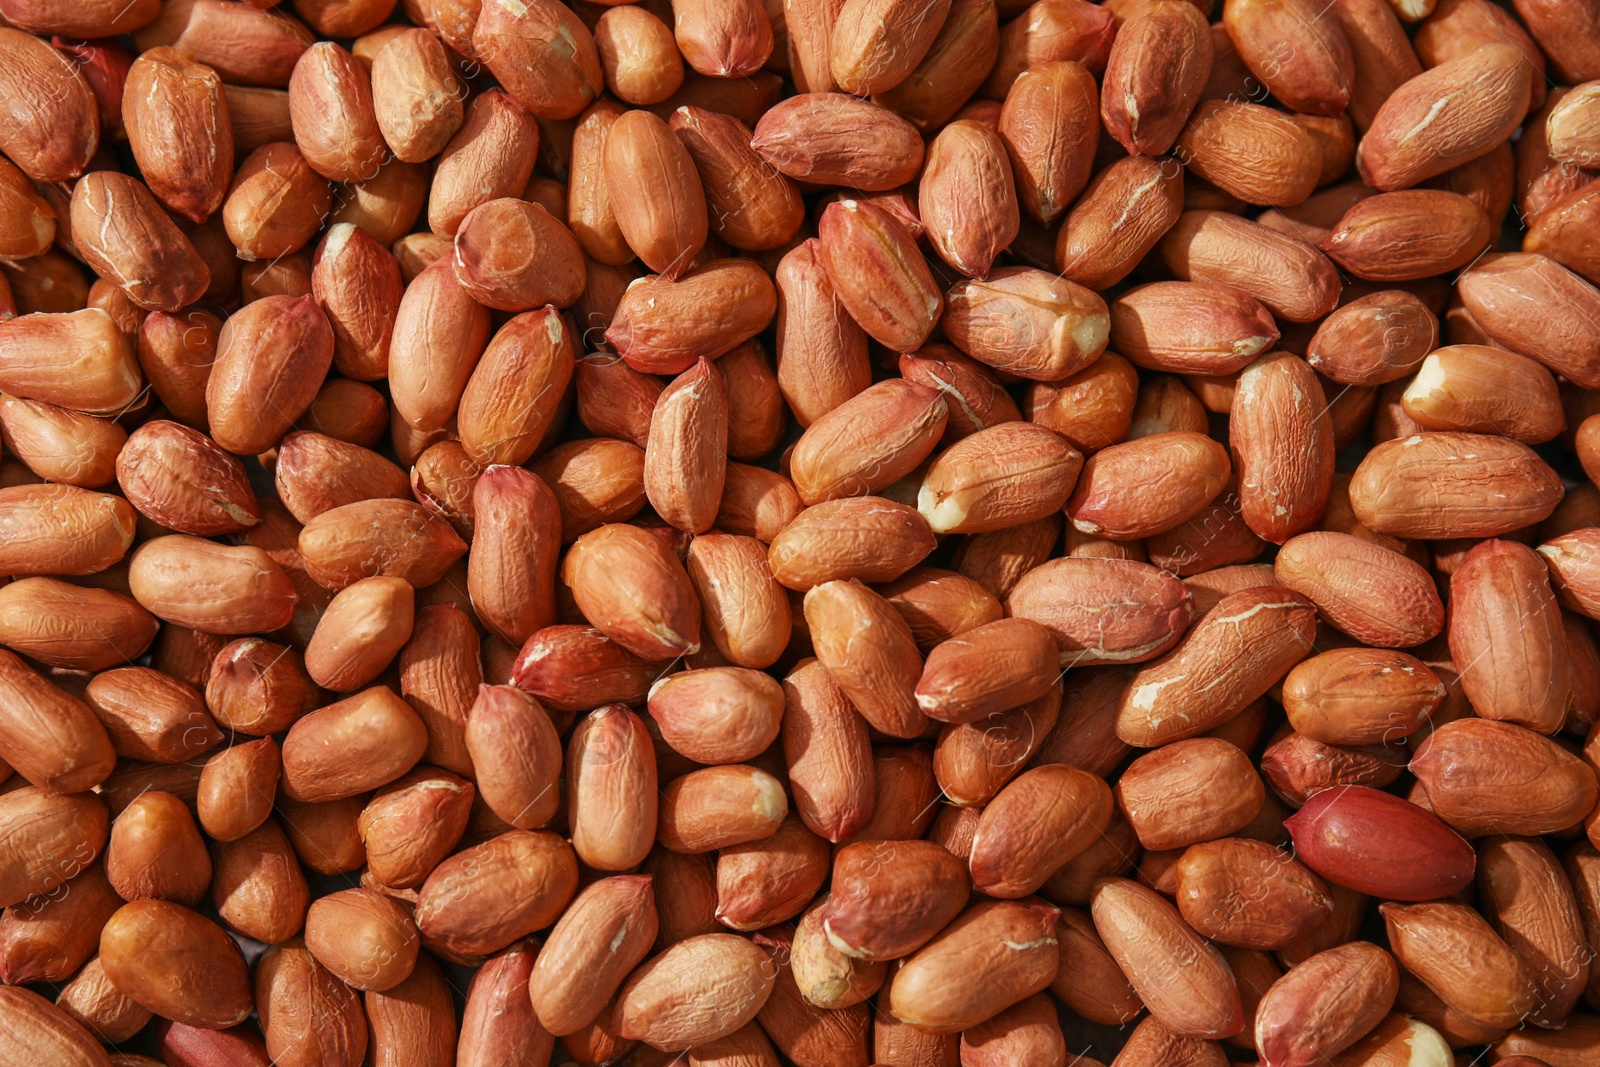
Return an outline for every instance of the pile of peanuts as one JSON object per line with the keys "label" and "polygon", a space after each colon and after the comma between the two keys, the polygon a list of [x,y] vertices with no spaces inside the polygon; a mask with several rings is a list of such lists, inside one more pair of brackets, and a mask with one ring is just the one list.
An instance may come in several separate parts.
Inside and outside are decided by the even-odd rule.
{"label": "pile of peanuts", "polygon": [[1600,1061],[1600,363],[1600,0],[0,0],[0,1067],[870,1067],[1595,1067]]}

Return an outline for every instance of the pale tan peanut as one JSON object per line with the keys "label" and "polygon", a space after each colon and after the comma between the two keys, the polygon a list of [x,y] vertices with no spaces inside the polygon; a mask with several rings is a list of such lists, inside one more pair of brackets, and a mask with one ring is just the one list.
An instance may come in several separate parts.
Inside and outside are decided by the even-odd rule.
{"label": "pale tan peanut", "polygon": [[927,717],[916,701],[915,690],[924,665],[908,626],[888,602],[857,580],[827,582],[812,588],[805,596],[805,615],[818,656],[835,682],[866,719],[884,733],[898,737],[916,737],[927,726]]}
{"label": "pale tan peanut", "polygon": [[[823,922],[824,912],[831,900],[831,894],[823,893],[800,917],[794,928],[794,937],[788,960],[789,969],[799,997],[809,1006],[831,1012],[861,1005],[880,989],[887,976],[888,964],[845,954],[831,942]],[[774,993],[784,989],[782,975]],[[759,944],[766,935],[757,934],[756,938]]]}
{"label": "pale tan peanut", "polygon": [[1257,1008],[1254,1029],[1255,1046],[1264,1055],[1284,1064],[1305,1065],[1336,1056],[1378,1026],[1392,1006],[1400,983],[1395,961],[1388,953],[1366,942],[1354,942],[1315,954],[1298,965],[1266,991]]}
{"label": "pale tan peanut", "polygon": [[1039,698],[1046,693],[1058,675],[1058,647],[1053,633],[1041,624],[1023,617],[987,623],[942,642],[930,651],[915,690],[917,704],[930,718],[953,723],[973,722]]}
{"label": "pale tan peanut", "polygon": [[600,708],[581,721],[567,744],[567,802],[573,847],[586,865],[602,870],[626,870],[641,862],[654,841],[657,821],[656,759],[643,720],[620,704]]}
{"label": "pale tan peanut", "polygon": [[777,739],[784,703],[783,691],[775,680],[760,672],[736,667],[716,667],[688,671],[664,678],[650,687],[649,713],[660,728],[662,739],[677,752],[700,764],[736,763],[755,758]]}
{"label": "pale tan peanut", "polygon": [[831,842],[850,837],[864,826],[873,813],[875,798],[872,752],[865,722],[819,660],[805,660],[784,678],[785,707],[781,727],[781,737],[796,813],[815,832]]}
{"label": "pale tan peanut", "polygon": [[419,760],[426,744],[426,732],[421,719],[387,687],[376,686],[303,716],[291,727],[282,744],[282,779],[285,792],[293,799],[311,802],[344,799],[388,783],[401,776]]}
{"label": "pale tan peanut", "polygon": [[1015,898],[1034,893],[1055,870],[1088,847],[1110,824],[1113,806],[1111,790],[1096,775],[1063,764],[1030,769],[1005,786],[985,808],[973,836],[969,865],[975,887],[992,897]]}
{"label": "pale tan peanut", "polygon": [[1403,653],[1354,648],[1330,650],[1303,662],[1290,671],[1283,683],[1283,704],[1292,726],[1298,732],[1329,744],[1373,744],[1408,736],[1422,726],[1446,699],[1447,690],[1440,678],[1421,661]]}
{"label": "pale tan peanut", "polygon": [[356,989],[372,991],[391,989],[404,981],[418,962],[419,935],[408,913],[400,904],[373,890],[358,888],[333,893],[312,902],[306,917],[305,944],[314,959],[342,981]]}
{"label": "pale tan peanut", "polygon": [[1099,97],[1092,74],[1077,62],[1049,62],[1023,71],[1006,90],[997,130],[1008,149],[1022,207],[1032,219],[1047,225],[1056,220],[1087,184],[1093,163]]}
{"label": "pale tan peanut", "polygon": [[[1410,538],[1495,537],[1547,518],[1562,496],[1558,477],[1524,444],[1496,436],[1451,432],[1428,432],[1380,442],[1364,458],[1351,479],[1350,502],[1359,521],[1378,533]],[[1430,487],[1426,503],[1414,491],[1423,485]]]}
{"label": "pale tan peanut", "polygon": [[[1529,834],[1552,832],[1555,826],[1571,826],[1591,808],[1596,787],[1592,767],[1547,738],[1524,727],[1488,719],[1466,718],[1439,726],[1417,749],[1409,767],[1426,790],[1431,810],[1460,833],[1476,836],[1488,833]],[[1464,775],[1462,767],[1474,768]]]}
{"label": "pale tan peanut", "polygon": [[622,875],[598,880],[578,895],[548,935],[525,985],[541,1025],[553,1034],[573,1033],[596,1018],[630,971],[644,959],[656,937],[658,925],[650,875]]}
{"label": "pale tan peanut", "polygon": [[945,303],[911,235],[889,214],[866,200],[844,199],[828,205],[819,223],[820,256],[839,300],[868,335],[897,351],[911,351],[923,345],[945,310]]}
{"label": "pale tan peanut", "polygon": [[815,91],[786,99],[764,113],[755,125],[752,148],[782,173],[797,180],[874,192],[898,188],[915,176],[923,160],[924,146],[915,126],[883,106],[841,93]]}
{"label": "pale tan peanut", "polygon": [[1245,202],[1289,207],[1307,201],[1319,183],[1322,154],[1313,135],[1296,118],[1256,104],[1233,100],[1207,100],[1199,103],[1177,141],[1175,151],[1192,173]]}
{"label": "pale tan peanut", "polygon": [[1242,750],[1229,742],[1212,736],[1181,740],[1139,757],[1123,774],[1114,789],[1119,808],[1147,850],[1179,848],[1233,834],[1245,828],[1259,812],[1264,799],[1264,787]]}
{"label": "pale tan peanut", "polygon": [[756,335],[770,322],[776,307],[776,294],[771,280],[754,261],[743,259],[715,259],[676,278],[654,274],[631,283],[623,293],[604,338],[634,369],[653,374],[679,374],[693,366],[697,358],[716,359]]}
{"label": "pale tan peanut", "polygon": [[1533,359],[1485,346],[1465,344],[1439,348],[1425,358],[1401,399],[1407,415],[1427,429],[1492,434],[1529,444],[1546,442],[1560,433],[1564,423],[1554,377]]}
{"label": "pale tan peanut", "polygon": [[[886,988],[888,1009],[895,1017],[930,1033],[953,1033],[979,1024],[1015,1003],[1045,988],[1058,967],[1059,951],[1053,928],[1059,910],[1046,904],[1011,901],[985,901],[967,910],[893,974]],[[954,982],[952,971],[966,976]],[[968,961],[966,971],[958,961]]]}
{"label": "pale tan peanut", "polygon": [[469,35],[472,47],[512,98],[531,113],[547,119],[573,118],[598,95],[605,82],[592,34],[569,8],[552,0],[538,0],[528,5],[486,0]]}
{"label": "pale tan peanut", "polygon": [[1258,299],[1280,318],[1293,322],[1311,322],[1331,312],[1338,301],[1339,279],[1335,266],[1309,242],[1271,231],[1261,225],[1221,212],[1201,210],[1184,212],[1160,241],[1160,252],[1169,269],[1182,280],[1231,285]]}
{"label": "pale tan peanut", "polygon": [[1270,844],[1245,838],[1224,838],[1192,845],[1185,849],[1176,867],[1177,891],[1176,900],[1181,914],[1197,932],[1223,944],[1261,950],[1291,946],[1330,920],[1333,906],[1323,882],[1305,866]]}
{"label": "pale tan peanut", "polygon": [[1236,1033],[1244,1025],[1237,983],[1220,954],[1186,924],[1175,907],[1155,892],[1127,879],[1103,879],[1094,886],[1091,906],[1095,927],[1106,947],[1154,1018],[1174,1034],[1218,1039]]}
{"label": "pale tan peanut", "polygon": [[1194,517],[1223,490],[1232,470],[1224,447],[1203,434],[1176,431],[1144,437],[1105,448],[1089,457],[1065,508],[1068,519],[1082,533],[1128,541],[1164,532]]}
{"label": "pale tan peanut", "polygon": [[123,906],[102,930],[100,960],[108,978],[120,992],[155,1012],[180,1023],[218,1030],[241,1021],[249,1015],[253,1001],[246,965],[241,951],[216,924],[179,905],[159,900],[143,900]]}
{"label": "pale tan peanut", "polygon": [[1315,627],[1315,610],[1310,600],[1276,586],[1246,588],[1223,598],[1186,636],[1182,644],[1162,659],[1140,670],[1127,686],[1116,715],[1116,734],[1130,744],[1154,746],[1199,734],[1227,720],[1266,691],[1310,651]]}
{"label": "pale tan peanut", "polygon": [[1471,1020],[1489,1026],[1513,1027],[1535,1006],[1535,990],[1521,961],[1480,915],[1463,905],[1442,902],[1405,905],[1389,903],[1380,906],[1394,953],[1401,964],[1419,977],[1441,1000]]}
{"label": "pale tan peanut", "polygon": [[61,314],[28,314],[0,323],[0,389],[12,396],[39,401],[93,414],[118,414],[133,404],[140,391],[140,369],[127,339],[109,314],[95,307]]}
{"label": "pale tan peanut", "polygon": [[1212,41],[1204,17],[1191,5],[1152,5],[1125,20],[1110,47],[1100,108],[1107,131],[1132,155],[1160,156],[1172,147],[1200,96],[1212,66]]}
{"label": "pale tan peanut", "polygon": [[1483,718],[1515,723],[1546,734],[1558,729],[1568,710],[1572,682],[1571,667],[1559,609],[1540,556],[1527,547],[1508,540],[1488,540],[1469,551],[1450,579],[1449,645],[1453,660],[1460,665],[1460,684],[1477,714]]}
{"label": "pale tan peanut", "polygon": [[163,621],[211,633],[236,634],[270,631],[288,623],[298,598],[282,569],[263,550],[249,546],[231,547],[183,535],[154,538],[140,547],[130,559],[129,581],[132,594],[140,604]]}
{"label": "pale tan peanut", "polygon": [[1265,540],[1278,543],[1315,526],[1324,512],[1331,487],[1335,454],[1332,421],[1316,375],[1303,360],[1288,353],[1274,353],[1257,360],[1240,374],[1230,414],[1229,437],[1238,478],[1242,517],[1253,532]]}
{"label": "pale tan peanut", "polygon": [[612,1024],[622,1036],[640,1040],[666,1052],[708,1043],[736,1031],[756,1016],[771,994],[776,970],[763,948],[737,935],[717,933],[682,940],[640,966],[623,985],[616,997]]}
{"label": "pale tan peanut", "polygon": [[437,866],[419,890],[415,918],[423,937],[457,953],[472,954],[495,952],[526,935],[554,923],[577,890],[577,861],[570,845],[549,831],[511,830],[483,843],[456,853]]}
{"label": "pale tan peanut", "polygon": [[1255,299],[1233,288],[1190,282],[1156,282],[1129,290],[1111,304],[1110,342],[1114,350],[1143,368],[1174,373],[1233,374],[1270,349],[1280,335],[1270,313]]}
{"label": "pale tan peanut", "polygon": [[305,651],[306,670],[318,685],[335,692],[351,692],[376,680],[411,637],[415,611],[414,590],[403,578],[375,577],[354,582],[337,593],[325,610]]}
{"label": "pale tan peanut", "polygon": [[1398,86],[1376,113],[1357,150],[1357,165],[1365,182],[1381,190],[1404,189],[1477,157],[1507,139],[1527,109],[1530,71],[1520,51],[1509,43],[1495,42],[1439,65]]}
{"label": "pale tan peanut", "polygon": [[[688,270],[708,233],[707,211],[703,188],[692,157],[662,120],[647,111],[635,110],[619,115],[605,139],[604,172],[612,207],[622,236],[652,271],[674,280]],[[655,191],[651,197],[640,197],[635,193],[641,184]]]}
{"label": "pale tan peanut", "polygon": [[257,965],[254,981],[254,992],[267,1052],[275,1060],[286,1062],[325,1062],[348,1067],[361,1062],[369,1045],[365,1017],[358,995],[323,966],[309,952],[302,941],[295,940],[270,948]]}
{"label": "pale tan peanut", "polygon": [[963,863],[941,846],[925,841],[862,841],[842,847],[834,856],[831,893],[814,913],[814,919],[803,919],[801,924],[818,923],[829,945],[850,960],[883,961],[900,958],[919,950],[966,907],[969,897],[968,877]]}
{"label": "pale tan peanut", "polygon": [[394,35],[372,57],[370,68],[373,112],[384,141],[397,158],[409,163],[423,163],[440,153],[463,122],[463,97],[443,46],[435,34],[419,29],[405,29]]}
{"label": "pale tan peanut", "polygon": [[1147,156],[1133,156],[1113,163],[1094,177],[1061,225],[1055,249],[1055,266],[1069,279],[1094,289],[1103,289],[1123,279],[1157,243],[1183,211],[1183,167],[1167,167]]}
{"label": "pale tan peanut", "polygon": [[788,810],[781,782],[760,769],[747,765],[731,764],[701,769],[671,781],[663,788],[657,837],[663,846],[675,852],[698,853],[771,837]]}

